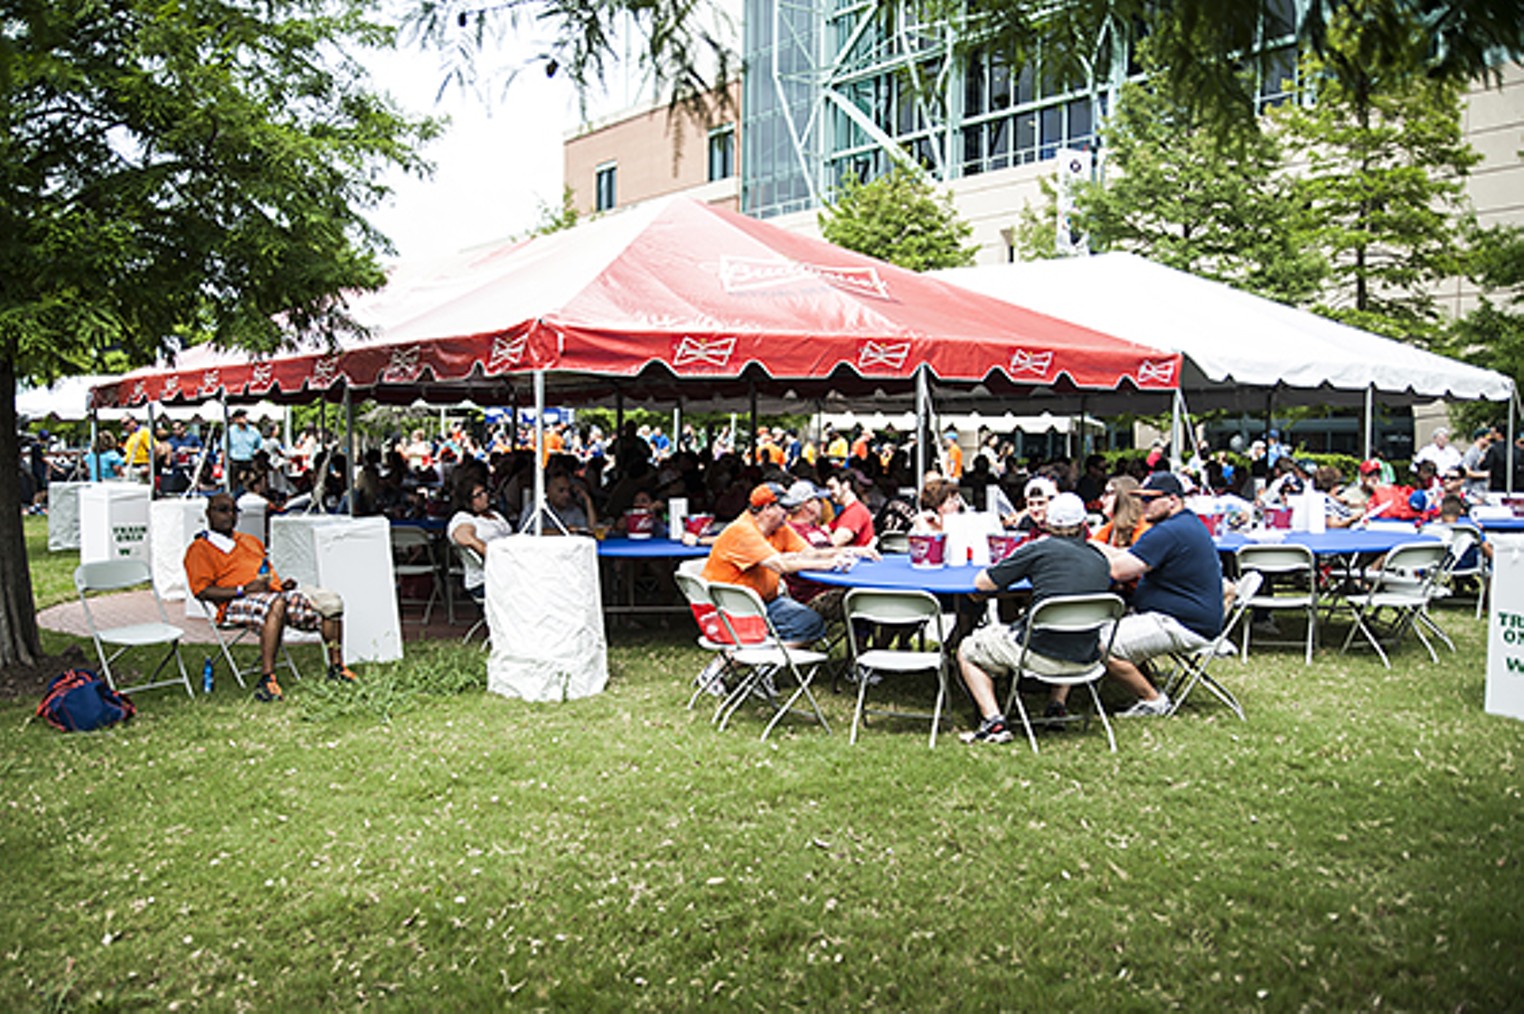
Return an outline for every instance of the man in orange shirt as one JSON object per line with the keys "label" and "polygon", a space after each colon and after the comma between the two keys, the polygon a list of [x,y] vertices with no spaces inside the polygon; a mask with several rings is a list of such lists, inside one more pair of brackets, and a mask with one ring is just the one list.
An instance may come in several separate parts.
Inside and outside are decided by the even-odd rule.
{"label": "man in orange shirt", "polygon": [[784,643],[805,644],[820,639],[826,631],[826,621],[816,612],[781,591],[781,576],[808,569],[827,569],[844,565],[858,552],[838,547],[815,548],[785,523],[789,510],[800,505],[808,497],[803,493],[793,498],[782,484],[771,482],[756,486],[750,494],[748,510],[728,525],[715,541],[702,575],[706,581],[741,585],[754,589],[765,603],[771,623]]}
{"label": "man in orange shirt", "polygon": [[294,589],[294,579],[282,579],[270,568],[263,543],[256,537],[235,530],[238,509],[232,496],[224,491],[209,498],[207,509],[208,530],[198,534],[185,553],[184,563],[190,592],[203,602],[217,606],[217,622],[260,630],[262,675],[254,696],[262,702],[279,701],[284,697],[274,675],[276,656],[287,624],[303,631],[321,629],[329,660],[328,678],[352,683],[357,677],[342,663],[342,610],[330,617],[321,614],[308,596]]}
{"label": "man in orange shirt", "polygon": [[963,451],[959,443],[957,431],[949,426],[944,435],[946,439],[944,458],[944,472],[949,479],[957,480],[961,478],[963,472],[964,456]]}

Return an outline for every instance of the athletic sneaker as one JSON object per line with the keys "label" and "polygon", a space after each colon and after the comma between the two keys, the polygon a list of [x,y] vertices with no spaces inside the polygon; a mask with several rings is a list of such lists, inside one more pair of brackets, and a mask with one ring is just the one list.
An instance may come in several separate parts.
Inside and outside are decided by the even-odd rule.
{"label": "athletic sneaker", "polygon": [[330,664],[327,673],[327,679],[338,682],[353,683],[357,682],[357,676],[343,664],[339,663]]}
{"label": "athletic sneaker", "polygon": [[1170,713],[1171,699],[1165,694],[1161,693],[1153,700],[1140,699],[1132,706],[1126,710],[1119,713],[1118,717],[1128,718],[1166,716]]}
{"label": "athletic sneaker", "polygon": [[702,688],[711,695],[721,697],[725,696],[726,688],[723,681],[720,677],[724,670],[726,661],[723,655],[717,653],[696,678],[695,685]]}
{"label": "athletic sneaker", "polygon": [[255,700],[264,703],[283,701],[283,693],[274,675],[268,673],[259,681],[254,692]]}
{"label": "athletic sneaker", "polygon": [[960,739],[966,743],[982,743],[999,744],[1012,742],[1013,738],[1003,715],[995,715],[982,720],[978,729],[960,734]]}

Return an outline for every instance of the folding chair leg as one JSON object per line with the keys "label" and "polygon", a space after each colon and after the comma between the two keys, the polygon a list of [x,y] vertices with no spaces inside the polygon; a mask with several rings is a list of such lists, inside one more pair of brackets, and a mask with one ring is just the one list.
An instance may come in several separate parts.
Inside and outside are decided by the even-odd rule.
{"label": "folding chair leg", "polygon": [[1379,655],[1386,669],[1390,669],[1391,667],[1385,651],[1365,621],[1364,613],[1357,608],[1353,614],[1353,623],[1344,643],[1341,653],[1347,653],[1357,631],[1363,634]]}
{"label": "folding chair leg", "polygon": [[933,717],[929,743],[929,748],[935,749],[937,735],[939,730],[941,717],[947,692],[946,660],[938,671],[938,689],[934,707]]}
{"label": "folding chair leg", "polygon": [[870,674],[868,670],[860,667],[855,670],[858,682],[858,689],[856,706],[849,738],[849,744],[855,745],[857,740],[858,732],[864,714],[865,700]]}
{"label": "folding chair leg", "polygon": [[785,714],[791,711],[794,705],[802,695],[807,698],[817,720],[826,732],[830,732],[829,724],[811,690],[810,685],[819,666],[813,664],[805,675],[797,674],[799,684],[785,704],[778,709],[763,731],[761,738],[764,742],[772,730]]}
{"label": "folding chair leg", "polygon": [[[1097,686],[1098,681],[1093,681],[1087,684],[1094,708],[1106,731],[1111,753],[1117,753],[1117,747],[1113,729],[1105,712],[1098,693]],[[1244,717],[1240,711],[1240,718]]]}
{"label": "folding chair leg", "polygon": [[1034,754],[1040,753],[1030,720],[1024,704],[1017,689],[1020,677],[1017,673],[1013,678],[1012,690],[1007,702],[1007,712],[1011,711],[1011,705],[1014,704],[1024,730]]}

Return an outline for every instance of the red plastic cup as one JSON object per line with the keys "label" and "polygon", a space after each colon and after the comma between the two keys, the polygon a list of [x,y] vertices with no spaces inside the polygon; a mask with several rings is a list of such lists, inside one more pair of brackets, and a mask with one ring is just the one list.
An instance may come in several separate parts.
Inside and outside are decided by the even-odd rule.
{"label": "red plastic cup", "polygon": [[991,564],[998,563],[1010,555],[1026,541],[1020,536],[991,534],[987,536]]}
{"label": "red plastic cup", "polygon": [[1293,508],[1287,507],[1280,508],[1269,508],[1265,510],[1266,527],[1273,529],[1290,530]]}
{"label": "red plastic cup", "polygon": [[945,563],[946,534],[941,533],[913,534],[908,536],[910,550],[911,566],[919,568],[941,568]]}
{"label": "red plastic cup", "polygon": [[630,539],[651,539],[654,530],[655,520],[655,513],[648,509],[630,509],[625,512],[624,516],[627,534]]}
{"label": "red plastic cup", "polygon": [[684,528],[687,533],[699,537],[703,536],[715,518],[712,514],[694,514],[684,518]]}
{"label": "red plastic cup", "polygon": [[1198,516],[1208,530],[1209,534],[1215,538],[1219,533],[1223,519],[1221,514],[1203,514]]}

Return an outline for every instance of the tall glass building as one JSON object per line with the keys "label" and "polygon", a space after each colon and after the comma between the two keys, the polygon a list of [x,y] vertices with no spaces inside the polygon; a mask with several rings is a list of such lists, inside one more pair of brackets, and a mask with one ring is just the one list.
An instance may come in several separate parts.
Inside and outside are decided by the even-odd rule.
{"label": "tall glass building", "polygon": [[[972,51],[966,60],[954,59],[954,28],[945,21],[927,19],[918,3],[859,0],[745,0],[743,42],[746,69],[743,100],[742,211],[761,218],[818,208],[847,173],[870,179],[888,170],[898,158],[921,166],[943,182],[1053,159],[1062,148],[1091,149],[1118,85],[1137,72],[1127,32],[1109,27],[1097,41],[1083,80],[1063,80],[1044,70],[1041,52],[1020,66],[1000,53]],[[1278,0],[1261,28],[1260,102],[1284,101],[1295,67],[1295,31],[1299,0]]]}

